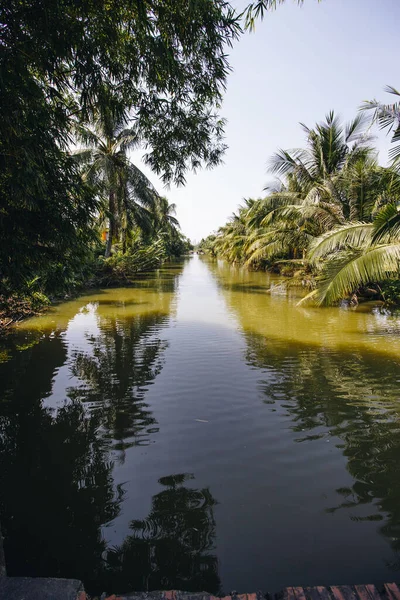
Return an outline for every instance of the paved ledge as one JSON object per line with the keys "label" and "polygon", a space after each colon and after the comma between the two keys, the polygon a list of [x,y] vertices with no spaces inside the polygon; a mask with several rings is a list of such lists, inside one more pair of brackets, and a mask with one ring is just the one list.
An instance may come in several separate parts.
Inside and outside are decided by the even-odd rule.
{"label": "paved ledge", "polygon": [[5,577],[0,577],[0,600],[86,600],[87,597],[83,589],[83,584],[78,580],[66,579],[42,578]]}
{"label": "paved ledge", "polygon": [[[134,592],[122,595],[102,595],[100,600],[400,600],[400,589],[396,583],[387,583],[379,590],[373,585],[336,586],[326,587],[289,587],[276,594],[267,594],[260,592],[245,594],[232,593],[222,598],[210,595],[204,592],[196,593],[191,593],[179,591],[158,591],[146,593]],[[40,578],[0,577],[0,600],[90,600],[89,596],[85,593],[81,582],[77,580],[65,579]]]}
{"label": "paved ledge", "polygon": [[210,595],[205,592],[200,592],[196,593],[173,590],[171,591],[139,592],[134,592],[127,594],[106,596],[104,593],[101,597],[101,600],[265,600],[269,596],[272,600],[272,596],[270,596],[261,592],[250,594],[237,594],[233,593],[230,595],[222,597]]}
{"label": "paved ledge", "polygon": [[400,590],[396,583],[389,583],[379,590],[373,585],[338,586],[324,587],[289,587],[276,594],[271,594],[260,592],[248,594],[239,594],[233,593],[222,598],[216,597],[203,592],[199,593],[190,593],[179,591],[169,591],[145,593],[132,593],[120,596],[115,595],[107,596],[103,594],[100,600],[267,600],[385,600],[400,600]]}

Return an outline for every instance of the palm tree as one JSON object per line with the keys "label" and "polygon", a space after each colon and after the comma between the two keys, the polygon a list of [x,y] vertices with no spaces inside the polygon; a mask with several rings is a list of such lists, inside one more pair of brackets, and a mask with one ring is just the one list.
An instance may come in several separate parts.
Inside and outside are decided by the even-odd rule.
{"label": "palm tree", "polygon": [[110,256],[113,241],[121,236],[123,253],[126,249],[127,231],[135,225],[149,229],[151,222],[150,210],[154,209],[155,201],[158,195],[154,187],[142,171],[131,162],[128,156],[128,151],[138,147],[140,140],[135,127],[127,127],[128,123],[126,116],[117,119],[109,112],[105,111],[99,116],[87,127],[80,127],[78,131],[78,137],[85,147],[75,152],[76,158],[85,166],[85,178],[95,185],[104,201],[104,210],[103,215],[108,221],[108,237],[105,252],[105,258]]}
{"label": "palm tree", "polygon": [[[400,171],[400,100],[391,104],[384,104],[376,100],[364,102],[360,109],[364,111],[373,111],[373,122],[377,123],[381,129],[387,129],[391,136],[391,142],[396,145],[389,150],[389,158],[391,161],[391,165],[396,171]],[[380,231],[381,234],[393,232],[393,228],[400,229],[400,213],[397,211],[392,214],[390,219],[381,224],[382,229]],[[395,88],[391,86],[386,86],[385,91],[397,97],[400,97],[400,92]]]}
{"label": "palm tree", "polygon": [[314,241],[309,252],[309,259],[316,266],[321,268],[317,288],[307,295],[301,302],[311,300],[319,305],[330,305],[348,296],[361,287],[370,284],[398,278],[400,270],[400,246],[399,209],[396,202],[391,202],[378,211],[372,223],[358,222],[352,222],[328,232]]}
{"label": "palm tree", "polygon": [[369,137],[365,133],[365,119],[360,115],[344,126],[332,110],[326,116],[326,122],[315,125],[312,130],[303,124],[301,125],[307,136],[307,149],[280,150],[269,160],[270,172],[279,176],[293,175],[303,194],[313,195],[315,199],[334,203],[342,209],[344,219],[348,217],[349,209],[343,200],[338,183],[338,177],[343,170],[373,154],[372,148],[368,146]]}
{"label": "palm tree", "polygon": [[170,203],[166,197],[158,196],[155,200],[154,206],[155,226],[155,230],[166,234],[173,235],[180,227],[179,221],[176,217],[176,206],[174,203]]}
{"label": "palm tree", "polygon": [[248,214],[255,200],[248,199],[244,201],[244,205],[238,207],[238,213],[233,213],[229,219],[227,224],[219,229],[214,244],[215,251],[230,262],[235,262],[239,263],[243,261],[245,257],[245,246],[250,232],[248,228]]}
{"label": "palm tree", "polygon": [[[329,305],[349,295],[366,284],[377,283],[398,277],[400,254],[400,173],[398,169],[396,155],[392,154],[392,168],[385,168],[378,165],[376,156],[367,151],[346,162],[336,180],[336,184],[348,209],[347,213],[349,220],[325,231],[310,244],[308,257],[312,264],[320,269],[317,288],[305,297],[303,301],[311,299],[319,305]],[[379,120],[381,114],[383,126],[388,126],[389,115],[399,114],[399,109],[394,106],[377,108],[374,117]],[[400,139],[399,120],[392,124],[395,130],[393,138]],[[365,108],[370,108],[375,103],[370,103]]]}
{"label": "palm tree", "polygon": [[283,177],[278,186],[267,186],[272,193],[253,207],[249,215],[249,224],[252,231],[247,248],[247,264],[253,264],[263,260],[273,260],[280,257],[297,260],[305,258],[306,251],[311,241],[326,231],[345,223],[347,217],[362,205],[364,210],[363,193],[354,185],[350,196],[345,184],[348,180],[348,173],[356,168],[360,169],[360,182],[364,183],[362,176],[368,161],[373,162],[372,149],[367,146],[368,139],[364,133],[364,120],[359,116],[347,125],[342,125],[332,110],[326,117],[326,123],[318,124],[312,129],[302,125],[307,135],[307,149],[280,150],[272,157],[269,163],[271,173]]}
{"label": "palm tree", "polygon": [[378,165],[376,152],[368,144],[369,139],[365,132],[365,121],[360,115],[347,125],[343,125],[331,111],[323,122],[311,129],[302,125],[307,135],[306,149],[280,150],[270,159],[270,171],[279,177],[278,182],[266,188],[269,193],[265,198],[249,202],[238,210],[219,231],[212,243],[212,251],[232,262],[241,262],[258,268],[283,262],[302,263],[317,272],[317,289],[307,296],[318,304],[331,304],[369,283],[384,281],[398,276],[400,255],[400,173],[394,168],[385,168]]}
{"label": "palm tree", "polygon": [[[400,100],[391,104],[385,104],[375,100],[364,102],[361,106],[361,111],[373,111],[373,122],[377,123],[381,129],[387,129],[390,134],[392,135],[391,142],[397,145],[389,151],[389,157],[392,161],[392,164],[396,166],[400,163]],[[386,86],[385,91],[400,98],[400,92],[395,88],[391,86]]]}

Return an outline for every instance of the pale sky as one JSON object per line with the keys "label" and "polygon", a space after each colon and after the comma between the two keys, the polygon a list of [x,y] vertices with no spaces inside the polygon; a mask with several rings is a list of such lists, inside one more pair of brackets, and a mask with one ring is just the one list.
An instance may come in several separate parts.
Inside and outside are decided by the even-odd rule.
{"label": "pale sky", "polygon": [[[361,102],[376,98],[385,102],[392,102],[394,98],[382,90],[386,84],[399,88],[398,60],[400,13],[400,0],[321,0],[306,0],[301,9],[294,1],[288,0],[286,4],[266,16],[263,22],[258,23],[255,33],[243,35],[230,54],[230,62],[233,70],[228,79],[228,86],[221,114],[227,118],[226,141],[229,147],[224,158],[224,164],[211,170],[202,170],[196,174],[188,173],[186,187],[165,189],[159,179],[144,166],[140,166],[156,187],[158,191],[177,204],[177,215],[184,233],[194,241],[198,241],[222,225],[245,197],[263,197],[263,187],[271,179],[266,170],[267,159],[279,148],[305,147],[304,135],[298,123],[303,122],[309,126],[324,119],[325,114],[332,109],[346,120],[354,117]],[[383,132],[376,132],[381,163],[387,163],[388,139]],[[236,6],[243,7],[249,3],[237,0]]]}

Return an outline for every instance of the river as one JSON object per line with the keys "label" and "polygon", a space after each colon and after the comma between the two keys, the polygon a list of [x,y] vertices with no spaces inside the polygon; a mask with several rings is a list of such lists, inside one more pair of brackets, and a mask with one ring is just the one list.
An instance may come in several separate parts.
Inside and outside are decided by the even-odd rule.
{"label": "river", "polygon": [[53,307],[47,314],[22,322],[2,340],[0,354],[0,516],[9,575],[79,577],[91,593],[162,589],[204,590],[212,593],[276,591],[285,586],[375,583],[400,579],[400,316],[369,306],[323,309],[297,305],[299,290],[286,291],[265,273],[254,273],[196,256],[139,279],[131,287],[96,291]]}

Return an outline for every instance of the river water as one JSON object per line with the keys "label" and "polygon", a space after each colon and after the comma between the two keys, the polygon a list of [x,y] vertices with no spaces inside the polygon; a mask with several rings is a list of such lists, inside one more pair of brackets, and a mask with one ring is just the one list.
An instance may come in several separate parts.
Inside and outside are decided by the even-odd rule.
{"label": "river water", "polygon": [[22,323],[2,341],[0,359],[0,516],[9,575],[79,577],[91,593],[172,588],[213,593],[275,591],[285,586],[375,583],[400,579],[400,317],[372,307],[321,309],[297,305],[298,290],[285,291],[265,273],[253,273],[195,256],[137,280],[132,287],[97,291],[53,307],[47,314]]}

